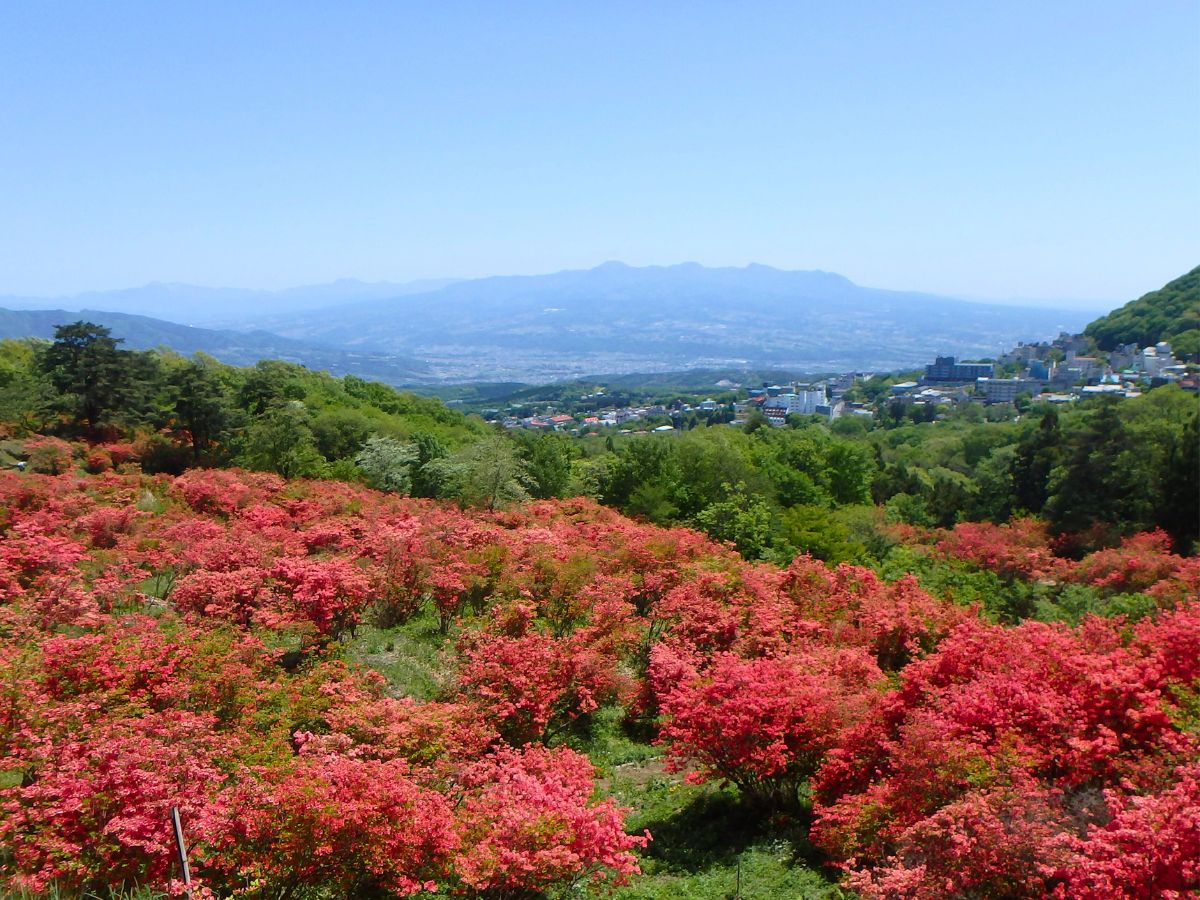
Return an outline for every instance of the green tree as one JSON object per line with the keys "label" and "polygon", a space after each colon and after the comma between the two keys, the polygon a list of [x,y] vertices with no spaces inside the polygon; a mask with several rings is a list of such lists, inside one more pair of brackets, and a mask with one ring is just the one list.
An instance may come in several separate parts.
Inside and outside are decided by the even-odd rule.
{"label": "green tree", "polygon": [[762,429],[771,428],[770,423],[767,417],[761,410],[756,408],[750,411],[743,425],[743,431],[747,434],[752,434]]}
{"label": "green tree", "polygon": [[40,362],[40,368],[60,395],[60,401],[78,425],[92,435],[112,410],[120,408],[127,392],[128,354],[117,346],[123,341],[112,337],[110,329],[84,320],[66,325],[56,326],[54,342],[44,349]]}
{"label": "green tree", "polygon": [[826,458],[826,469],[831,494],[834,501],[840,505],[855,505],[868,502],[870,495],[870,488],[876,470],[873,458],[868,448],[846,441],[839,440],[830,442]]}
{"label": "green tree", "polygon": [[975,467],[973,477],[977,488],[971,508],[965,518],[974,521],[987,520],[999,523],[1007,521],[1014,513],[1015,497],[1013,471],[1017,449],[1013,446],[1004,446],[996,449]]}
{"label": "green tree", "polygon": [[1015,507],[1033,513],[1041,512],[1047,500],[1050,474],[1059,460],[1062,450],[1062,433],[1057,410],[1051,407],[1044,412],[1037,428],[1026,433],[1018,442],[1012,464],[1011,475]]}
{"label": "green tree", "polygon": [[786,507],[798,505],[830,506],[833,501],[830,489],[829,468],[827,459],[828,439],[821,428],[810,428],[800,430],[782,429],[761,430],[755,434],[753,451],[757,464],[772,486],[779,505]]}
{"label": "green tree", "polygon": [[233,409],[226,392],[226,388],[213,363],[206,360],[193,360],[174,371],[169,379],[175,393],[174,404],[178,427],[188,435],[194,462],[209,452],[215,442],[224,440],[233,421]]}
{"label": "green tree", "polygon": [[51,420],[57,396],[49,378],[38,366],[38,344],[31,340],[20,340],[0,339],[0,421],[12,424],[25,431],[43,431]]}
{"label": "green tree", "polygon": [[849,438],[857,438],[865,436],[872,428],[871,417],[862,415],[844,415],[832,421],[831,430],[836,435]]}
{"label": "green tree", "polygon": [[246,432],[240,461],[248,468],[275,472],[286,478],[317,477],[324,472],[325,462],[317,448],[311,426],[311,418],[303,403],[295,400],[270,407],[252,423]]}
{"label": "green tree", "polygon": [[1080,433],[1071,440],[1072,449],[1051,474],[1045,513],[1058,532],[1083,532],[1094,524],[1107,525],[1117,530],[1136,530],[1153,525],[1154,498],[1149,493],[1158,481],[1158,474],[1152,470],[1150,448],[1141,449],[1117,411],[1117,400],[1108,399],[1097,410],[1090,412]]}
{"label": "green tree", "polygon": [[950,527],[965,518],[965,512],[973,506],[978,488],[974,481],[967,475],[943,466],[934,466],[926,474],[925,504],[935,524],[941,527]]}
{"label": "green tree", "polygon": [[257,363],[253,368],[246,371],[245,379],[238,393],[238,405],[252,415],[260,414],[273,406],[294,400],[303,401],[306,394],[303,379],[307,372],[300,366],[275,360],[264,360]]}
{"label": "green tree", "polygon": [[759,559],[766,556],[771,547],[773,530],[773,517],[771,511],[761,495],[748,492],[744,483],[734,486],[726,486],[727,499],[711,504],[694,517],[694,524],[715,539],[734,544],[739,553],[749,559]]}
{"label": "green tree", "polygon": [[520,441],[523,447],[526,463],[531,480],[531,495],[540,499],[565,496],[571,481],[572,462],[577,454],[572,440],[566,435],[557,432],[543,433],[529,432],[521,436]]}
{"label": "green tree", "polygon": [[922,495],[905,492],[898,492],[889,497],[885,505],[886,514],[889,521],[896,521],[924,527],[930,527],[937,524]]}
{"label": "green tree", "polygon": [[345,406],[336,406],[322,411],[313,417],[312,427],[318,450],[326,460],[331,461],[353,457],[364,445],[373,430],[374,423],[364,412],[356,408]]}
{"label": "green tree", "polygon": [[666,440],[673,448],[673,478],[662,483],[664,494],[676,504],[683,518],[692,517],[711,504],[727,498],[730,484],[742,484],[749,493],[771,496],[772,490],[770,481],[751,459],[752,448],[762,432],[750,437],[736,429],[718,427],[697,429],[678,439]]}
{"label": "green tree", "polygon": [[412,465],[411,492],[413,496],[425,498],[434,498],[438,496],[440,480],[435,467],[430,467],[429,464],[437,460],[445,459],[449,454],[444,445],[433,435],[427,432],[420,431],[413,433],[411,440],[416,452],[416,458]]}
{"label": "green tree", "polygon": [[853,540],[846,525],[837,519],[826,508],[810,506],[796,506],[779,513],[780,533],[787,546],[832,564],[863,561],[867,554],[866,546]]}
{"label": "green tree", "polygon": [[626,514],[662,526],[666,526],[677,522],[680,511],[675,502],[669,485],[648,481],[638,485],[630,495],[623,509]]}
{"label": "green tree", "polygon": [[439,495],[452,497],[467,505],[480,506],[493,510],[517,501],[528,499],[532,480],[526,464],[513,441],[504,435],[496,435],[486,438],[445,459],[436,460],[423,467],[440,481]]}
{"label": "green tree", "polygon": [[362,449],[355,458],[355,463],[365,474],[370,485],[378,489],[405,494],[410,493],[412,485],[412,469],[418,458],[418,449],[414,444],[376,435],[367,439]]}
{"label": "green tree", "polygon": [[1166,489],[1163,493],[1156,518],[1171,535],[1177,551],[1181,553],[1196,552],[1195,544],[1200,538],[1200,412],[1194,411],[1189,419],[1180,427],[1167,448],[1163,479]]}
{"label": "green tree", "polygon": [[615,456],[598,475],[598,486],[599,498],[602,503],[622,509],[626,509],[633,494],[644,485],[653,484],[663,497],[672,497],[679,480],[679,469],[674,453],[673,442],[649,437],[632,440],[621,446]]}

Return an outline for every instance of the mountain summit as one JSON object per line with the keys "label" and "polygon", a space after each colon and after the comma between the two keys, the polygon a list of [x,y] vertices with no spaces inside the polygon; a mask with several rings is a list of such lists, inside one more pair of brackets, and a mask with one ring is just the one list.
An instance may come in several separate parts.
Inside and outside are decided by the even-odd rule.
{"label": "mountain summit", "polygon": [[821,271],[786,271],[764,265],[712,269],[695,263],[641,267],[610,261],[594,268],[528,276],[499,276],[458,282],[434,291],[346,304],[333,309],[265,317],[253,324],[290,337],[373,352],[395,352],[424,359],[447,378],[546,380],[599,372],[657,371],[702,366],[770,365],[805,371],[902,368],[928,361],[935,352],[991,356],[1018,341],[1053,337],[1062,329],[1078,330],[1089,318],[1079,311],[989,305],[918,293],[865,288],[838,274]]}
{"label": "mountain summit", "polygon": [[[1021,340],[1047,339],[1064,330],[1078,331],[1090,318],[1082,311],[992,305],[920,293],[861,287],[842,275],[824,271],[787,271],[764,265],[712,268],[693,262],[642,268],[611,260],[593,268],[550,273],[397,284],[344,281],[273,292],[166,284],[59,299],[55,306],[143,314],[179,322],[267,332],[324,349],[377,359],[392,356],[405,358],[404,370],[413,371],[413,359],[428,361],[434,379],[545,381],[602,373],[655,372],[699,367],[732,368],[767,366],[797,371],[889,370],[921,365],[937,354],[990,357]],[[29,309],[49,302],[0,297],[0,306]]]}

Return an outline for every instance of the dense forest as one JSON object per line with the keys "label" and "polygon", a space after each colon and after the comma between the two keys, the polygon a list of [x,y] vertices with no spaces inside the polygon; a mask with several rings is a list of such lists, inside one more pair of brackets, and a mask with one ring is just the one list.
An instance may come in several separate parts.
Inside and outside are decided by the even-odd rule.
{"label": "dense forest", "polygon": [[612,895],[630,900],[676,897],[1169,897],[1200,889],[1199,400],[1171,384],[1135,398],[1028,407],[991,421],[974,405],[916,422],[905,416],[769,425],[762,418],[659,434],[507,433],[427,398],[275,361],[240,369],[164,351],[126,351],[107,329],[77,322],[49,341],[0,341],[0,711],[0,874],[12,896],[157,896],[182,893],[167,812],[180,808],[199,894],[305,900],[438,894],[504,900]]}

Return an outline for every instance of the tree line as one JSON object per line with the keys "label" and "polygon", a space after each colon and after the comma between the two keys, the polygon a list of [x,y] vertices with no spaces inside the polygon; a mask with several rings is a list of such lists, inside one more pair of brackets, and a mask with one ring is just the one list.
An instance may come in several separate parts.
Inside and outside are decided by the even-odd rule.
{"label": "tree line", "polygon": [[524,499],[588,495],[631,515],[662,525],[687,524],[734,545],[744,556],[786,562],[801,551],[829,561],[871,561],[877,516],[898,524],[945,528],[967,521],[1002,522],[1025,515],[1043,516],[1056,534],[1075,536],[1079,553],[1115,542],[1120,535],[1162,527],[1180,552],[1191,553],[1200,531],[1200,436],[1197,398],[1170,385],[1131,400],[1096,399],[1065,409],[1037,404],[1015,420],[981,421],[975,406],[922,422],[881,422],[876,428],[856,418],[825,422],[793,416],[786,428],[772,428],[759,416],[737,426],[720,425],[664,434],[571,437],[561,432],[504,431],[435,401],[351,376],[337,378],[278,360],[238,369],[200,355],[189,359],[167,351],[129,351],[105,327],[79,322],[58,327],[54,342],[0,341],[0,420],[20,430],[98,441],[140,434],[143,469],[178,473],[187,467],[235,465],[290,477],[323,477],[364,482],[387,491],[495,508]]}

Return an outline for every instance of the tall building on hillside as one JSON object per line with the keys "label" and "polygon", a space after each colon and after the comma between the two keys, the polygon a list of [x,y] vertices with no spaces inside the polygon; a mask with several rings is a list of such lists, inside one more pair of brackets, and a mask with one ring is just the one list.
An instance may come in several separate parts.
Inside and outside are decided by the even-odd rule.
{"label": "tall building on hillside", "polygon": [[926,366],[924,381],[929,382],[973,382],[979,378],[991,378],[994,373],[994,365],[990,363],[960,363],[952,356],[938,356],[934,363]]}
{"label": "tall building on hillside", "polygon": [[982,377],[976,381],[977,392],[982,395],[988,404],[1007,403],[1012,403],[1022,394],[1033,396],[1040,394],[1044,386],[1042,382],[1034,379],[1016,378],[994,378]]}
{"label": "tall building on hillside", "polygon": [[803,415],[810,415],[819,413],[818,407],[827,407],[825,414],[828,415],[828,399],[825,382],[810,384],[793,384],[790,392],[769,398],[763,405],[763,412],[773,424],[782,424],[788,415],[794,414]]}

